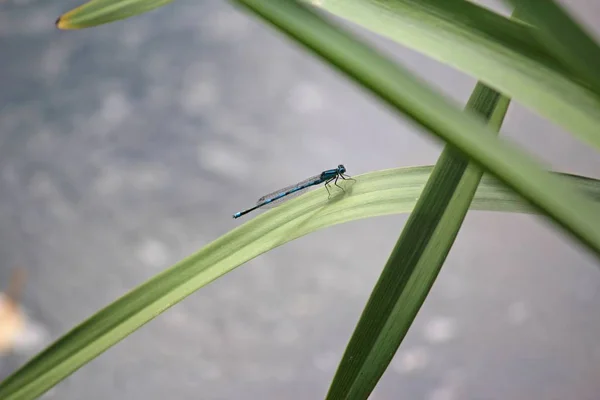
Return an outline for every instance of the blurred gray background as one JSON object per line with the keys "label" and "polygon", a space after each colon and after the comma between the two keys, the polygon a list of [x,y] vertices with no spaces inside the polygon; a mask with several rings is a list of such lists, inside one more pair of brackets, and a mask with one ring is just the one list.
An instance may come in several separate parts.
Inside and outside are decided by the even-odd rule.
{"label": "blurred gray background", "polygon": [[[344,162],[351,175],[392,167],[434,164],[442,145],[389,111],[357,87],[270,28],[222,0],[183,0],[135,18],[88,30],[62,33],[53,27],[57,16],[81,3],[77,1],[4,0],[0,5],[0,282],[3,288],[15,266],[24,266],[28,274],[23,300],[28,320],[24,339],[8,354],[0,358],[0,378],[6,376],[70,328],[131,289],[240,224],[230,214],[253,204],[258,196]],[[405,221],[405,214],[344,224],[309,235],[259,257],[195,293],[69,377],[44,397],[48,399],[323,399],[356,321]],[[442,400],[549,399],[600,400],[600,273],[596,260],[544,220],[533,216],[470,212],[436,284],[407,337],[371,398]],[[599,178],[600,158],[561,129],[512,103],[502,132],[544,160],[550,168]],[[382,38],[351,28],[463,105],[475,84],[473,79]],[[592,0],[567,2],[591,26],[600,20],[600,4]]]}

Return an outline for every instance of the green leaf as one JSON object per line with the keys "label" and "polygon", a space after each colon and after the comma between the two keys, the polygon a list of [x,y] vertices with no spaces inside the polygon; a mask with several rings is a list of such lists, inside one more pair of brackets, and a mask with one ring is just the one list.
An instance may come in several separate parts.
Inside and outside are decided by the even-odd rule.
{"label": "green leaf", "polygon": [[598,213],[599,208],[579,193],[569,183],[546,172],[541,164],[517,146],[493,136],[491,131],[481,120],[470,113],[466,113],[408,72],[368,46],[355,39],[350,34],[328,22],[306,7],[294,1],[235,0],[240,4],[304,46],[368,90],[398,113],[402,113],[434,135],[452,145],[485,169],[496,176],[541,210],[560,226],[588,247],[596,256],[600,256],[600,219]]}
{"label": "green leaf", "polygon": [[[384,268],[350,340],[330,388],[327,399],[367,399],[393,358],[430,290],[460,229],[482,176],[483,171],[450,146],[446,145]],[[499,130],[509,104],[509,99],[478,82],[466,108],[475,111],[484,118],[495,131]]]}
{"label": "green leaf", "polygon": [[[209,244],[199,251],[143,284],[100,311],[65,335],[0,384],[0,400],[21,400],[34,399],[94,358],[151,320],[195,291],[228,272],[263,253],[316,230],[354,220],[376,216],[410,212],[418,199],[433,167],[423,167],[392,169],[355,176],[356,182],[344,182],[346,193],[339,192],[329,200],[323,187],[288,202],[251,220]],[[495,179],[484,176],[470,209],[525,213],[532,213],[536,211],[512,191]],[[600,181],[576,176],[563,176],[584,192],[600,204]]]}
{"label": "green leaf", "polygon": [[549,52],[576,74],[586,80],[596,93],[600,93],[600,48],[591,36],[558,4],[553,0],[504,0],[505,2],[519,7],[524,17],[537,28],[532,29],[533,33]]}
{"label": "green leaf", "polygon": [[87,28],[104,24],[119,20],[126,19],[162,6],[167,4],[174,0],[92,0],[64,14],[56,20],[56,25],[59,29],[68,30]]}
{"label": "green leaf", "polygon": [[[556,57],[537,42],[529,25],[507,19],[470,1],[428,0],[323,0],[315,2],[320,8],[431,57],[466,73],[565,128],[582,140],[600,149],[600,94],[589,90],[586,83],[581,82],[582,78],[570,72]],[[556,36],[561,34],[561,29],[555,29]],[[598,69],[593,63],[589,66]]]}

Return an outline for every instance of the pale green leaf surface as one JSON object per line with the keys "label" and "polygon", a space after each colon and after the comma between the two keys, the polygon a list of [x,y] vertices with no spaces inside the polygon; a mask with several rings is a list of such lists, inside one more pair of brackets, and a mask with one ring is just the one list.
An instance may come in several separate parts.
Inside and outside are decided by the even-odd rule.
{"label": "pale green leaf surface", "polygon": [[[151,279],[96,314],[68,333],[0,384],[0,400],[22,400],[36,398],[79,368],[170,307],[200,288],[235,268],[267,251],[318,229],[354,220],[382,215],[411,212],[431,172],[432,166],[420,167],[392,169],[355,176],[356,182],[344,182],[346,193],[340,191],[328,201],[324,187],[313,191],[280,206],[251,220],[211,243],[198,252]],[[470,209],[524,213],[535,213],[534,209],[508,188],[493,178],[484,176]],[[565,177],[596,202],[600,202],[600,181],[576,176]]]}
{"label": "pale green leaf surface", "polygon": [[322,0],[315,2],[305,0],[306,2],[318,4],[320,8],[449,65],[470,75],[568,130],[582,140],[600,149],[600,94],[592,91],[566,68],[534,38],[528,25],[510,20],[468,1],[427,0]]}

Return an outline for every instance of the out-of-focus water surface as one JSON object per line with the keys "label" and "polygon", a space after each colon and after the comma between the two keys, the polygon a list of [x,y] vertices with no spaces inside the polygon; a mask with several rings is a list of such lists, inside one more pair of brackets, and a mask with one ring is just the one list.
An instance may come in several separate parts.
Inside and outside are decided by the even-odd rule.
{"label": "out-of-focus water surface", "polygon": [[[221,0],[182,0],[133,19],[83,31],[63,32],[54,29],[55,18],[79,3],[6,0],[0,6],[0,282],[4,286],[14,266],[25,266],[28,276],[23,299],[28,327],[12,352],[0,357],[0,379],[80,321],[167,267],[243,222],[230,218],[232,213],[253,204],[260,195],[344,162],[351,175],[384,168],[435,163],[441,144],[388,111],[360,89],[270,28]],[[294,400],[317,399],[324,396],[355,323],[405,221],[404,214],[359,221],[320,231],[265,254],[195,293],[72,375],[45,396],[49,399],[285,399]],[[394,360],[371,398],[444,400],[543,399],[594,400],[600,398],[600,313],[600,273],[596,260],[543,220],[532,216],[474,212],[469,214],[436,284]],[[600,161],[594,152],[549,123],[513,103],[502,133],[525,146],[553,168],[594,177],[600,176]],[[463,105],[476,81],[394,43],[352,28]],[[592,0],[568,2],[590,25],[600,20],[600,6]]]}

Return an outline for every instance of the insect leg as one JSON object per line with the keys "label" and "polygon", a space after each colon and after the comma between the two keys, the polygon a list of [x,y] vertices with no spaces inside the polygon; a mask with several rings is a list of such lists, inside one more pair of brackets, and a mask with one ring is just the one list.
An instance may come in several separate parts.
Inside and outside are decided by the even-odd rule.
{"label": "insect leg", "polygon": [[340,174],[340,177],[344,180],[349,180],[356,181],[356,180],[352,178],[352,177],[348,175]]}
{"label": "insect leg", "polygon": [[327,189],[328,193],[328,200],[331,196],[331,194],[328,186],[329,184],[334,178],[332,178],[328,180],[325,183],[325,188]]}
{"label": "insect leg", "polygon": [[334,183],[334,185],[341,189],[344,193],[346,191],[339,185],[337,183],[339,176],[340,175],[336,175]]}

